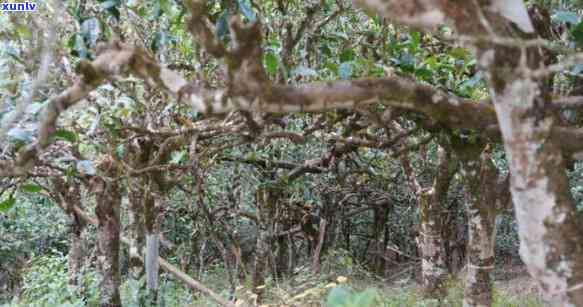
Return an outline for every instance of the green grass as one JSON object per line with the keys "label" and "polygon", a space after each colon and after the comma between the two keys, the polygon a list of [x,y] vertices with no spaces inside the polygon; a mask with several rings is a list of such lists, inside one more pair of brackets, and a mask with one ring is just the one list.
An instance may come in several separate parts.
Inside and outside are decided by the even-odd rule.
{"label": "green grass", "polygon": [[[461,307],[463,303],[463,283],[452,278],[447,284],[447,295],[441,305],[436,301],[423,299],[417,290],[417,285],[413,282],[411,276],[404,276],[400,284],[394,280],[390,283],[372,275],[355,264],[348,271],[346,265],[337,270],[332,269],[318,276],[312,274],[309,266],[286,279],[277,282],[269,281],[265,286],[263,303],[272,306],[291,306],[362,307],[425,307],[436,306]],[[83,275],[83,299],[78,290],[67,286],[66,259],[61,254],[52,256],[41,256],[34,259],[25,274],[20,298],[14,300],[3,306],[97,306],[99,296],[98,277],[94,271],[88,270]],[[544,305],[537,295],[521,289],[521,283],[529,283],[528,278],[524,277],[507,281],[499,288],[494,288],[493,307],[538,307]],[[166,274],[161,274],[159,296],[166,306],[217,306],[206,297],[185,287]],[[224,270],[219,267],[211,267],[201,276],[201,282],[227,298],[229,288]],[[125,278],[120,290],[123,306],[140,306],[138,298],[143,292],[143,281],[130,281]],[[243,283],[237,290],[235,295],[240,301],[252,306],[256,304],[256,298],[250,288],[249,283]]]}

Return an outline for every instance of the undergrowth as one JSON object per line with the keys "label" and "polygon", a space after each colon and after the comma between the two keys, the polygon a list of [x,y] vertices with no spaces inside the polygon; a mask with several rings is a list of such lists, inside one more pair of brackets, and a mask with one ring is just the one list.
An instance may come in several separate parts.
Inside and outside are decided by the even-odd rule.
{"label": "undergrowth", "polygon": [[[353,263],[349,256],[341,252],[334,252],[323,264],[323,274],[313,275],[309,267],[299,268],[290,276],[282,280],[270,281],[263,287],[264,295],[260,303],[247,283],[243,282],[234,295],[237,306],[297,306],[356,307],[449,306],[453,307],[462,306],[463,294],[463,283],[454,279],[448,282],[448,295],[441,304],[431,300],[424,300],[417,290],[412,276],[402,274],[399,279],[387,281],[373,276],[364,269]],[[62,255],[47,255],[34,258],[24,275],[23,286],[19,296],[1,306],[97,306],[99,294],[98,277],[93,269],[84,269],[80,287],[72,287],[67,284],[66,257]],[[161,274],[159,300],[161,306],[217,306],[211,300],[184,287],[169,276]],[[493,306],[504,307],[533,307],[544,306],[539,298],[533,293],[510,294],[503,289],[495,288]],[[125,281],[120,289],[123,306],[140,306],[139,297],[143,297],[144,285],[142,280],[134,281],[124,278]],[[205,272],[204,276],[200,276],[201,281],[225,297],[229,297],[228,289],[224,271],[219,267],[214,267]]]}

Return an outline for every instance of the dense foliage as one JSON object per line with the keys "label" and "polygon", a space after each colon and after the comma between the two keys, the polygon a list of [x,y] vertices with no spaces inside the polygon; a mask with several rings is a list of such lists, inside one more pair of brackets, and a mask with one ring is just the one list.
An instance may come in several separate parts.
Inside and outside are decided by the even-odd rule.
{"label": "dense foliage", "polygon": [[[203,306],[223,303],[177,276],[176,269],[199,281],[224,300],[248,304],[351,306],[424,306],[436,298],[451,306],[461,306],[464,299],[464,274],[474,266],[471,223],[476,220],[471,201],[481,196],[471,188],[494,186],[493,199],[484,211],[494,215],[496,282],[491,300],[495,306],[540,306],[539,294],[526,276],[518,251],[520,242],[508,185],[509,162],[498,131],[492,132],[491,126],[469,123],[473,118],[450,119],[459,114],[429,107],[410,107],[406,100],[414,96],[403,90],[403,102],[352,103],[353,108],[332,108],[319,112],[257,112],[241,107],[254,96],[252,76],[268,78],[257,87],[279,90],[278,86],[297,86],[366,78],[417,83],[415,91],[426,103],[449,95],[480,106],[492,95],[485,72],[469,45],[455,40],[455,29],[443,25],[436,32],[395,22],[343,0],[302,1],[250,0],[193,1],[71,0],[40,3],[37,12],[0,13],[0,108],[0,163],[0,209],[0,303],[18,306],[64,306],[103,305],[105,272],[120,274],[118,297],[123,306]],[[551,36],[545,38],[556,62],[576,54],[583,43],[583,23],[579,1],[527,1],[528,7],[549,18],[542,25]],[[182,97],[209,89],[226,89],[218,104],[226,108],[228,93],[240,99],[235,110],[216,115],[183,102]],[[580,96],[583,64],[571,63],[552,77],[552,97]],[[81,79],[89,87],[71,108],[65,103],[56,107],[56,126],[42,124],[56,98]],[[117,75],[94,68],[108,51],[136,46],[128,68],[111,68]],[[569,187],[579,213],[583,207],[582,168],[575,158],[567,157]],[[443,259],[445,294],[428,290],[426,265],[437,258]],[[192,92],[161,90],[163,70],[164,66],[192,81]],[[579,127],[581,120],[576,107],[555,110],[562,122]],[[26,150],[36,150],[34,160],[24,172],[8,173],[8,163],[27,161]],[[517,278],[525,289],[507,291],[505,281]],[[427,250],[435,242],[444,255],[428,256]],[[116,252],[116,245],[103,238],[121,237],[123,245]],[[494,118],[493,106],[485,106],[484,121]],[[438,91],[432,96],[422,95],[427,86]],[[472,178],[493,180],[471,186]],[[476,267],[492,269],[487,260]],[[261,68],[253,72],[253,56]],[[43,142],[43,129],[51,132]],[[261,52],[248,57],[256,46]],[[477,171],[471,161],[480,161]],[[158,263],[158,255],[169,264]]]}

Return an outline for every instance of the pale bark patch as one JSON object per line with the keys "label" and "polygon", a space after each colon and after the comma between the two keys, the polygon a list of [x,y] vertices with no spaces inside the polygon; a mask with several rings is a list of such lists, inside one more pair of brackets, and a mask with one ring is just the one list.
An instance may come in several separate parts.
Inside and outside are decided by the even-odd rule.
{"label": "pale bark patch", "polygon": [[158,290],[158,284],[159,264],[158,260],[159,254],[159,233],[155,233],[151,234],[146,234],[146,253],[145,262],[147,281],[147,285],[148,289],[154,290]]}
{"label": "pale bark patch", "polygon": [[545,288],[544,293],[548,302],[561,302],[565,304],[570,300],[565,298],[568,290],[568,280],[571,275],[571,264],[565,260],[551,268],[548,259],[552,258],[558,252],[552,243],[547,239],[548,227],[559,224],[565,220],[566,214],[560,210],[557,199],[551,191],[549,179],[542,167],[543,162],[540,151],[544,145],[544,135],[551,129],[552,119],[545,119],[536,123],[534,118],[524,118],[524,111],[529,109],[533,106],[536,95],[540,91],[536,83],[528,79],[519,79],[509,84],[504,94],[497,97],[496,107],[501,130],[504,135],[506,150],[512,175],[512,195],[516,210],[516,217],[519,225],[520,249],[521,256],[532,276],[540,281]]}
{"label": "pale bark patch", "polygon": [[493,0],[490,9],[493,11],[498,13],[509,20],[517,25],[523,32],[530,33],[534,32],[534,28],[532,24],[527,10],[524,4],[523,0]]}
{"label": "pale bark patch", "polygon": [[173,93],[178,93],[178,91],[182,88],[187,85],[187,82],[182,76],[171,70],[166,68],[162,68],[160,71],[160,78],[163,83],[168,89],[170,91]]}

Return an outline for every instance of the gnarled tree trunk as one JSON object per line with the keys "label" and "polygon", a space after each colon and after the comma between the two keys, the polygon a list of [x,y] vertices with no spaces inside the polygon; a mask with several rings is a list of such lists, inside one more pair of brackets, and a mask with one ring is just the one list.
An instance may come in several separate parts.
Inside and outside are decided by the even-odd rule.
{"label": "gnarled tree trunk", "polygon": [[[583,224],[577,217],[576,208],[570,190],[563,155],[557,143],[549,137],[556,119],[544,109],[550,102],[546,75],[536,76],[527,72],[545,68],[543,52],[538,48],[526,48],[491,45],[482,47],[477,52],[478,58],[487,74],[505,146],[511,177],[511,189],[519,230],[521,258],[527,266],[529,272],[538,282],[548,304],[554,306],[583,306],[583,289],[580,285],[583,275]],[[512,36],[500,30],[505,37],[532,38],[533,35]]]}
{"label": "gnarled tree trunk", "polygon": [[404,169],[412,188],[416,195],[419,208],[420,227],[418,243],[422,259],[422,266],[421,271],[423,292],[426,297],[439,299],[446,294],[444,285],[448,272],[446,262],[443,235],[443,209],[442,205],[446,200],[450,182],[455,170],[453,166],[450,153],[440,146],[438,148],[438,162],[437,171],[432,185],[427,188],[423,188],[416,178],[413,170],[407,158],[403,157],[401,161]]}
{"label": "gnarled tree trunk", "polygon": [[80,184],[72,179],[66,183],[62,177],[56,177],[52,179],[53,187],[57,193],[58,201],[69,216],[70,220],[70,246],[68,254],[68,284],[72,286],[80,286],[79,277],[81,269],[83,265],[84,253],[84,244],[82,236],[86,225],[86,222],[78,216],[74,209],[75,207],[82,208],[81,199],[81,193]]}
{"label": "gnarled tree trunk", "polygon": [[119,267],[120,229],[120,224],[119,219],[121,200],[121,194],[118,186],[116,182],[109,182],[99,177],[94,177],[92,183],[94,191],[96,194],[96,207],[95,211],[98,222],[97,233],[97,237],[99,252],[98,258],[101,278],[100,287],[100,306],[105,307],[116,307],[121,305],[119,289],[121,281]]}
{"label": "gnarled tree trunk", "polygon": [[482,307],[491,306],[492,302],[492,287],[491,272],[494,267],[495,257],[495,239],[496,229],[495,218],[500,205],[497,201],[504,198],[498,186],[498,171],[490,156],[490,148],[479,144],[465,144],[455,149],[461,161],[465,185],[466,214],[468,222],[467,269],[464,296],[464,306],[478,306]]}
{"label": "gnarled tree trunk", "polygon": [[550,101],[547,78],[552,72],[545,71],[544,56],[540,47],[523,45],[520,40],[537,38],[537,34],[522,0],[471,1],[427,0],[408,2],[393,0],[357,0],[358,3],[382,15],[403,23],[433,30],[440,24],[449,23],[457,34],[471,39],[480,68],[487,77],[506,151],[511,175],[511,189],[519,230],[521,257],[533,278],[537,280],[547,304],[554,306],[583,306],[583,288],[579,285],[583,279],[583,224],[577,217],[575,205],[569,188],[564,160],[558,141],[551,137],[555,120],[544,108]]}
{"label": "gnarled tree trunk", "polygon": [[256,249],[254,265],[252,276],[252,282],[254,291],[261,297],[263,287],[265,286],[265,272],[270,261],[271,255],[271,239],[272,235],[270,226],[273,222],[273,219],[278,202],[280,198],[280,191],[275,187],[260,187],[256,192],[257,217],[258,235],[256,243]]}
{"label": "gnarled tree trunk", "polygon": [[160,266],[158,261],[160,242],[160,216],[161,202],[160,197],[148,191],[145,197],[145,208],[144,206],[145,220],[144,218],[146,232],[145,257],[144,261],[145,265],[146,279],[146,284],[151,302],[155,304],[158,300],[158,292],[159,286],[158,279]]}
{"label": "gnarled tree trunk", "polygon": [[144,207],[143,195],[145,191],[141,188],[136,188],[129,191],[128,212],[128,225],[127,227],[129,243],[129,274],[132,279],[138,280],[144,275],[144,267],[142,262],[140,259],[144,247],[145,241]]}

